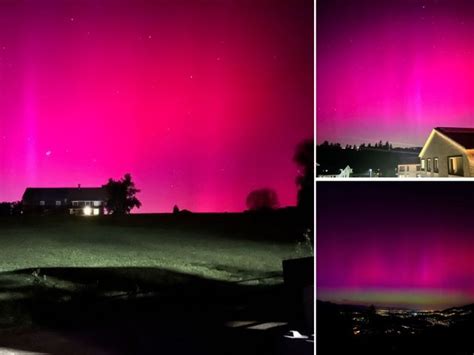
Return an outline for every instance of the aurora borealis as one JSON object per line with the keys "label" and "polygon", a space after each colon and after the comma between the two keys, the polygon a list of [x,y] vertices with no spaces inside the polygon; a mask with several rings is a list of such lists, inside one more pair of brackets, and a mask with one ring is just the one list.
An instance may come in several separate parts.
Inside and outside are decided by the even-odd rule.
{"label": "aurora borealis", "polygon": [[346,303],[436,309],[474,303],[474,240],[471,223],[472,219],[474,191],[470,182],[448,183],[444,182],[317,182],[317,269],[318,299]]}
{"label": "aurora borealis", "polygon": [[105,183],[109,177],[118,178],[129,171],[141,190],[142,212],[171,211],[174,204],[193,211],[243,211],[247,194],[253,189],[265,187],[275,189],[282,206],[296,204],[296,167],[292,160],[297,143],[313,136],[313,13],[311,1],[237,1],[216,0],[202,1],[90,0],[78,1],[1,1],[0,6],[0,201],[19,200],[26,186],[96,186]]}
{"label": "aurora borealis", "polygon": [[474,40],[474,2],[467,0],[322,0],[317,2],[317,138],[319,142],[327,140],[343,144],[358,144],[365,142],[391,141],[395,146],[421,146],[427,138],[432,128],[439,126],[452,127],[474,127]]}

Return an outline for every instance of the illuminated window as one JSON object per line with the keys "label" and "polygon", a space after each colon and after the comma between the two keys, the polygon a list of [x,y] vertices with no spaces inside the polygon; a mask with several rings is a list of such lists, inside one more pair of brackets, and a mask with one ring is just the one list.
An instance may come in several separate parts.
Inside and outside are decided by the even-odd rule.
{"label": "illuminated window", "polygon": [[56,206],[61,206],[61,201],[56,201]]}
{"label": "illuminated window", "polygon": [[431,172],[431,158],[429,158],[426,160],[426,164],[427,172]]}
{"label": "illuminated window", "polygon": [[92,208],[89,206],[87,206],[83,208],[83,214],[87,216],[93,215],[92,214]]}
{"label": "illuminated window", "polygon": [[464,176],[463,169],[463,157],[461,156],[451,156],[453,157],[448,157],[448,172],[450,175],[463,176]]}
{"label": "illuminated window", "polygon": [[93,215],[99,215],[99,209],[98,208],[94,208],[93,211]]}
{"label": "illuminated window", "polygon": [[426,165],[425,159],[421,159],[421,170],[425,170],[426,168],[425,163]]}
{"label": "illuminated window", "polygon": [[434,173],[438,173],[439,172],[438,163],[439,158],[438,160],[438,158],[434,158],[433,161],[433,169]]}
{"label": "illuminated window", "polygon": [[94,200],[93,205],[96,207],[101,205],[101,201],[95,201]]}
{"label": "illuminated window", "polygon": [[45,206],[45,201],[40,201],[40,206]]}

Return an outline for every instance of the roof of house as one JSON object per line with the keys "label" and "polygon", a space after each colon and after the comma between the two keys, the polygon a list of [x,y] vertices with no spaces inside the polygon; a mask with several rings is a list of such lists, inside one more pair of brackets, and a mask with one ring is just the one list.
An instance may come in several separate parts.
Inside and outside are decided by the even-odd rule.
{"label": "roof of house", "polygon": [[75,200],[105,200],[106,196],[106,192],[104,188],[89,188],[77,187],[75,188],[27,188],[24,193],[22,199],[25,202],[43,201],[62,200],[66,199],[70,201]]}
{"label": "roof of house", "polygon": [[467,149],[474,149],[474,128],[466,128],[444,127],[436,127],[435,130],[441,133],[457,143]]}

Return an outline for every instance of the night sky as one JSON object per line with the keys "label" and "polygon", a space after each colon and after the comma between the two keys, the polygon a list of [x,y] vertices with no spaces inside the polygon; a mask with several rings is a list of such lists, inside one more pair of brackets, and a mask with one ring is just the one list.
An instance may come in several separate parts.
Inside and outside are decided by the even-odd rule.
{"label": "night sky", "polygon": [[242,211],[245,207],[245,198],[252,189],[266,187],[276,189],[281,205],[293,205],[296,201],[296,167],[292,159],[297,143],[313,136],[313,1],[238,0],[190,1],[97,0],[85,1],[1,1],[0,6],[0,200],[19,200],[26,186],[99,186],[110,177],[118,178],[129,171],[141,190],[142,212],[171,211],[174,204],[193,211]]}
{"label": "night sky", "polygon": [[318,299],[342,303],[383,305],[430,309],[439,309],[452,306],[474,303],[474,234],[472,225],[474,190],[472,183],[466,182],[455,183],[441,182],[318,182],[317,187],[317,267]]}
{"label": "night sky", "polygon": [[421,146],[427,138],[432,128],[437,126],[474,127],[474,2],[469,0],[319,0],[317,11],[317,137],[320,142],[327,140],[348,144],[356,144],[389,140],[398,146]]}

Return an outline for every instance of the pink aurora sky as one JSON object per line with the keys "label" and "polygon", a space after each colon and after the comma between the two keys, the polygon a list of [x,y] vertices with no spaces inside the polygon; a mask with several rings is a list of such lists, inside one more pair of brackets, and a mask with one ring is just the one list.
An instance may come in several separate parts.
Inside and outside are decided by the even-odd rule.
{"label": "pink aurora sky", "polygon": [[297,169],[292,160],[296,144],[313,135],[313,23],[312,1],[232,1],[220,0],[198,1],[93,0],[75,1],[1,1],[0,6],[0,200],[19,200],[26,186],[94,186],[104,184],[109,177],[118,178],[127,172],[131,173],[142,193],[138,196],[144,204],[140,212],[171,211],[174,204],[195,211],[240,211],[244,209],[246,195],[254,188],[267,187],[277,190],[281,205],[294,205],[296,200],[295,180]]}
{"label": "pink aurora sky", "polygon": [[319,141],[329,140],[347,144],[388,140],[399,146],[422,145],[433,127],[440,126],[474,127],[474,9],[474,2],[467,0],[362,0],[355,1],[337,0],[320,0],[317,10],[317,137]]}

